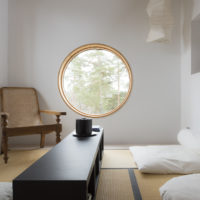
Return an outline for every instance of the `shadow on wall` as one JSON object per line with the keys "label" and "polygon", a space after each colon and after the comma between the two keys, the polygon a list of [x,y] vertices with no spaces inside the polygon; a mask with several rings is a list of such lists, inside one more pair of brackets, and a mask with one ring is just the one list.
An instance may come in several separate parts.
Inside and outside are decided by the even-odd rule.
{"label": "shadow on wall", "polygon": [[184,3],[184,8],[182,18],[183,16],[183,23],[182,21],[183,25],[182,27],[183,41],[185,49],[186,51],[190,46],[190,38],[189,34],[190,34],[188,30],[188,26],[189,28],[191,23],[192,18],[193,8],[193,2],[191,1],[185,0]]}
{"label": "shadow on wall", "polygon": [[199,16],[192,20],[191,27],[191,74],[197,73],[200,72],[200,59],[199,55],[200,49],[200,42],[199,38],[200,32],[200,14]]}
{"label": "shadow on wall", "polygon": [[[50,110],[50,106],[49,106],[47,101],[39,91],[37,91],[38,96],[39,104],[41,110]],[[55,116],[46,114],[41,114],[42,122],[44,123],[48,123],[46,124],[50,123],[54,123],[55,121]],[[53,109],[53,110],[57,110],[55,109],[57,108]]]}

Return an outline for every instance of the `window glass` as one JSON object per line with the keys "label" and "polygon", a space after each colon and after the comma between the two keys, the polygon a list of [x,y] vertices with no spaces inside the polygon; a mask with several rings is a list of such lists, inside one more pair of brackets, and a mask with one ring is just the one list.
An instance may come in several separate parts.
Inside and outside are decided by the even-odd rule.
{"label": "window glass", "polygon": [[59,74],[59,88],[62,96],[67,105],[75,111],[84,116],[95,117],[99,117],[108,115],[116,111],[124,104],[128,97],[130,93],[132,85],[132,76],[130,68],[127,62],[123,56],[116,50],[108,46],[104,45],[97,44],[95,45],[86,45],[81,47],[77,49],[68,56],[67,56],[62,65]]}

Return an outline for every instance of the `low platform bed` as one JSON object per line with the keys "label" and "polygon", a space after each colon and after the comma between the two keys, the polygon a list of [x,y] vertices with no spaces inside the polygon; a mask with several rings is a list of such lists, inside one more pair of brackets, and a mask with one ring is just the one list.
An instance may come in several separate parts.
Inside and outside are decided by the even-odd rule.
{"label": "low platform bed", "polygon": [[[134,146],[130,147],[130,151],[132,152],[134,159],[138,167],[138,170],[134,169],[134,175],[135,181],[138,185],[138,189],[137,193],[140,193],[142,199],[155,200],[155,199],[172,200],[199,200],[200,198],[199,186],[200,180],[200,136],[192,134],[192,131],[188,129],[185,129],[180,131],[177,137],[179,144],[177,145],[162,145],[140,146]],[[136,198],[138,200],[141,198]]]}

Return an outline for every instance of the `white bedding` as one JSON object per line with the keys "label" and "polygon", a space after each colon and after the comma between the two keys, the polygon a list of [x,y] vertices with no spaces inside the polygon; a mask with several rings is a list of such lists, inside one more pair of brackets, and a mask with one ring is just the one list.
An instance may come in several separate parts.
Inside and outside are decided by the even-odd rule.
{"label": "white bedding", "polygon": [[11,200],[13,199],[12,195],[13,197],[12,191],[13,193],[12,188],[12,183],[10,182],[0,182],[0,200]]}
{"label": "white bedding", "polygon": [[132,152],[134,159],[140,171],[146,173],[154,173],[163,174],[174,173],[183,174],[196,173],[200,173],[200,152],[194,150],[186,147],[182,145],[156,145],[152,146],[136,146],[130,147],[130,151]]}
{"label": "white bedding", "polygon": [[200,174],[194,174],[190,175],[187,175],[174,178],[166,182],[160,189],[160,194],[163,200],[200,200],[200,188],[199,190],[200,184]]}
{"label": "white bedding", "polygon": [[200,152],[200,133],[199,131],[195,131],[190,129],[183,129],[180,131],[179,132],[177,136],[177,140],[179,143],[180,144],[184,146],[195,150]]}

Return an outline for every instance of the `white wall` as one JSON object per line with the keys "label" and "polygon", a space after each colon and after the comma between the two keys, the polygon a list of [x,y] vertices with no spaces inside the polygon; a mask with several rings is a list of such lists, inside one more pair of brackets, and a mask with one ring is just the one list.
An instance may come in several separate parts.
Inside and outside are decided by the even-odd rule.
{"label": "white wall", "polygon": [[191,120],[191,127],[196,130],[200,130],[200,106],[199,102],[200,98],[200,61],[199,56],[200,44],[199,40],[200,30],[200,1],[198,0],[194,0],[193,4],[192,23],[192,41],[191,45],[192,61],[191,72],[195,74],[192,74],[191,77],[190,96],[190,106],[191,114],[190,112]]}
{"label": "white wall", "polygon": [[200,19],[196,20],[193,20],[191,24],[191,72],[192,74],[200,72],[200,58],[199,54],[200,50],[200,38],[199,40],[200,34]]}
{"label": "white wall", "polygon": [[[193,41],[191,44],[191,25],[199,18],[200,12],[200,0],[196,0],[192,1],[184,0],[182,2],[182,20],[181,27],[182,31],[181,38],[181,127],[183,128],[189,125],[193,129],[200,130],[200,106],[199,102],[200,96],[200,74],[194,72],[198,72],[198,70],[192,69],[192,59],[191,54],[199,54],[198,50],[193,45],[199,43],[198,33],[193,32],[192,34],[198,37],[193,37]],[[199,31],[198,27],[195,28],[197,29],[192,31]],[[193,49],[193,52],[190,51]],[[198,22],[196,25],[198,26]],[[198,52],[194,52],[194,51],[198,51]],[[194,74],[190,74],[193,72]]]}
{"label": "white wall", "polygon": [[[7,55],[8,51],[8,1],[6,0],[0,0],[0,88],[7,85],[8,77],[8,59]],[[0,147],[1,145],[1,128],[0,130]],[[0,110],[1,112],[1,107]]]}
{"label": "white wall", "polygon": [[7,82],[7,49],[8,41],[7,43],[8,29],[8,1],[6,0],[0,0],[0,87],[5,86],[6,86]]}
{"label": "white wall", "polygon": [[184,128],[188,126],[191,126],[190,111],[190,89],[191,69],[191,28],[192,6],[192,1],[184,0],[182,0],[181,3],[181,33],[180,37],[181,41],[181,88],[181,127]]}
{"label": "white wall", "polygon": [[191,92],[190,97],[191,99],[190,103],[191,115],[191,127],[195,130],[200,130],[200,124],[199,126],[200,118],[200,104],[199,106],[200,98],[200,73],[196,73],[191,76]]}
{"label": "white wall", "polygon": [[192,19],[196,18],[200,13],[200,1],[198,0],[193,0],[193,6]]}
{"label": "white wall", "polygon": [[[33,0],[9,0],[9,40],[8,45],[9,57],[9,86],[31,86],[37,88],[40,96],[40,104],[42,109],[55,109],[68,112],[67,117],[63,117],[63,131],[62,136],[64,137],[74,129],[75,123],[75,119],[82,117],[69,109],[62,100],[59,94],[57,83],[57,76],[61,63],[67,54],[81,45],[89,43],[103,43],[112,46],[125,55],[131,65],[134,79],[134,83],[132,92],[128,101],[119,111],[112,115],[104,118],[92,120],[94,124],[99,124],[105,128],[105,144],[153,144],[176,143],[176,135],[180,127],[180,0],[173,1],[173,11],[175,15],[176,25],[173,34],[172,42],[167,44],[157,43],[149,44],[145,42],[149,26],[146,11],[148,0],[103,0],[99,1],[89,0]],[[10,143],[30,143],[39,141],[38,137],[29,137],[23,138],[14,138]],[[54,141],[54,137],[48,137],[48,142]]]}

